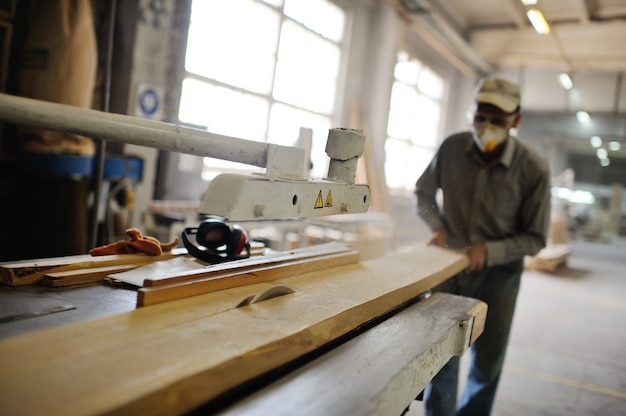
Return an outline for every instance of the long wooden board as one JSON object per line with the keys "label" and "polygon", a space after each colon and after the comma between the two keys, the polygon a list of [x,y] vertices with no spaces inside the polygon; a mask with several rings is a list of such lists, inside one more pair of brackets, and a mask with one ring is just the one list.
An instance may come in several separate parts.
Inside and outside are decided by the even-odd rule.
{"label": "long wooden board", "polygon": [[180,274],[184,274],[193,270],[203,270],[208,264],[198,260],[191,256],[178,256],[178,257],[158,262],[153,263],[127,271],[111,273],[107,276],[109,279],[138,287],[142,287],[147,278],[158,276],[168,276]]}
{"label": "long wooden board", "polygon": [[191,270],[184,273],[174,273],[148,276],[143,283],[143,287],[152,287],[162,285],[169,285],[207,277],[214,277],[230,275],[234,272],[242,272],[255,270],[284,262],[303,259],[308,259],[341,253],[353,252],[353,249],[347,243],[333,242],[311,246],[307,246],[292,250],[280,252],[274,252],[267,255],[255,257],[237,261],[214,264],[202,269]]}
{"label": "long wooden board", "polygon": [[106,279],[109,274],[136,268],[140,265],[137,264],[122,264],[118,265],[114,265],[101,267],[86,268],[62,272],[48,272],[44,274],[41,283],[47,286],[56,287],[98,282]]}
{"label": "long wooden board", "polygon": [[281,252],[272,251],[262,255],[252,256],[246,259],[208,265],[202,263],[192,258],[178,258],[153,264],[126,272],[110,274],[109,278],[139,287],[152,287],[170,285],[206,278],[212,278],[239,273],[297,259],[307,259],[332,254],[347,252],[352,250],[348,244],[333,242]]}
{"label": "long wooden board", "polygon": [[147,306],[183,298],[256,283],[267,282],[294,275],[341,266],[358,262],[360,254],[356,251],[352,250],[335,254],[305,258],[299,258],[278,262],[260,263],[256,266],[243,267],[241,271],[237,268],[215,273],[203,278],[201,277],[169,285],[159,285],[140,288],[137,295],[137,307]]}
{"label": "long wooden board", "polygon": [[234,308],[243,298],[260,293],[272,285],[264,283],[235,288],[165,303],[120,314],[0,341],[0,402],[3,414],[83,415],[88,414],[181,414],[247,381],[306,354],[418,295],[465,268],[468,262],[466,257],[451,251],[429,246],[406,253],[281,279],[273,283],[287,285],[295,289],[294,293],[239,308]]}

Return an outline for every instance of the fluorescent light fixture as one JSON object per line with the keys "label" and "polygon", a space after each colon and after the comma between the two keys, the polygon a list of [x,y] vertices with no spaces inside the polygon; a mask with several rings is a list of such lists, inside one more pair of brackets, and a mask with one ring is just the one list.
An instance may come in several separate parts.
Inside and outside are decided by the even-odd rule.
{"label": "fluorescent light fixture", "polygon": [[620,142],[616,141],[610,141],[608,144],[608,146],[609,150],[614,151],[618,151],[621,149],[621,145]]}
{"label": "fluorescent light fixture", "polygon": [[550,33],[550,27],[544,16],[541,11],[535,8],[531,8],[526,13],[528,18],[531,24],[537,33],[542,34],[546,34]]}
{"label": "fluorescent light fixture", "polygon": [[571,90],[573,87],[573,83],[570,76],[566,73],[562,73],[558,75],[558,79],[563,88],[567,90]]}
{"label": "fluorescent light fixture", "polygon": [[598,159],[603,160],[601,159],[605,159],[608,157],[608,153],[606,149],[602,148],[600,148],[596,150],[596,154]]}
{"label": "fluorescent light fixture", "polygon": [[537,0],[521,0],[522,3],[527,6],[534,5],[538,4],[537,3]]}
{"label": "fluorescent light fixture", "polygon": [[576,116],[579,122],[584,123],[589,123],[591,119],[589,114],[585,111],[578,111],[576,114]]}
{"label": "fluorescent light fixture", "polygon": [[602,146],[602,139],[598,136],[593,136],[592,138],[591,136],[590,142],[593,148],[598,148]]}
{"label": "fluorescent light fixture", "polygon": [[607,158],[603,158],[605,159],[600,159],[600,163],[602,167],[608,167],[610,164],[610,160]]}

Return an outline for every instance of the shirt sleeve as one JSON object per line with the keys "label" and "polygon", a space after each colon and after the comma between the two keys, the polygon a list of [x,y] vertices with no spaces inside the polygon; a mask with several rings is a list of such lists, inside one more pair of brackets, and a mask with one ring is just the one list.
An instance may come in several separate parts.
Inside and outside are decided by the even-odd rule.
{"label": "shirt sleeve", "polygon": [[439,183],[438,167],[439,151],[434,157],[429,165],[417,181],[415,191],[417,202],[417,213],[427,224],[432,232],[445,227],[441,217],[440,209],[437,203],[436,198],[437,192],[440,186]]}
{"label": "shirt sleeve", "polygon": [[530,186],[530,190],[524,198],[519,215],[519,232],[509,238],[486,242],[487,254],[487,266],[503,264],[522,259],[527,255],[533,255],[546,246],[551,211],[550,178],[549,168],[544,167]]}

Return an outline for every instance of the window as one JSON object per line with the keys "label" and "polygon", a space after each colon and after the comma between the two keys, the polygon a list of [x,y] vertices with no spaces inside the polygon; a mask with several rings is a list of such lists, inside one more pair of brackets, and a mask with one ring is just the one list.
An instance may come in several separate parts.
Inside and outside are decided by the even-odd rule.
{"label": "window", "polygon": [[[300,126],[313,129],[313,142],[311,152],[313,162],[312,177],[322,177],[326,175],[327,157],[324,150],[333,112],[341,61],[341,51],[345,22],[345,12],[329,0],[228,0],[194,0],[192,8],[185,64],[186,75],[182,85],[179,120],[215,133],[263,142],[292,146],[298,137]],[[226,169],[253,170],[254,167],[205,157],[203,177],[208,180]]]}
{"label": "window", "polygon": [[392,190],[400,191],[405,190],[412,191],[418,177],[427,166],[434,154],[438,145],[440,123],[445,84],[442,78],[426,66],[416,59],[410,59],[407,53],[401,51],[398,55],[394,71],[395,80],[393,84],[390,101],[390,108],[385,146],[385,173],[387,186]]}

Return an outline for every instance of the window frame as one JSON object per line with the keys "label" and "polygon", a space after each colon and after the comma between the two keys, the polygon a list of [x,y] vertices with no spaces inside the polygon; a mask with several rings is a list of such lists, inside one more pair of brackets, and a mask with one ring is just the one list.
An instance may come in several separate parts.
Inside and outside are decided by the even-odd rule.
{"label": "window frame", "polygon": [[[284,4],[278,7],[260,0],[251,0],[258,4],[273,9],[279,13],[279,32],[277,36],[273,68],[273,73],[270,90],[267,94],[261,93],[225,83],[187,70],[184,59],[179,70],[178,84],[179,92],[178,106],[172,112],[177,124],[207,130],[207,126],[199,124],[187,122],[180,119],[178,111],[181,107],[183,83],[186,79],[192,79],[206,84],[257,97],[267,101],[268,107],[265,123],[262,142],[271,143],[270,129],[272,110],[276,105],[285,106],[297,111],[303,111],[314,116],[319,116],[327,119],[330,127],[334,125],[341,110],[342,98],[346,77],[349,42],[349,35],[351,28],[351,17],[348,8],[339,1],[328,0],[342,10],[344,15],[344,19],[342,40],[338,42],[328,39],[296,20],[284,14]],[[285,21],[289,21],[316,36],[324,42],[329,42],[337,47],[339,56],[337,72],[335,77],[334,94],[331,111],[327,114],[319,111],[311,110],[295,104],[283,101],[274,97],[274,90],[276,79],[279,46],[283,35],[282,30]],[[259,167],[232,164],[227,168],[220,163],[218,167],[211,166],[212,158],[204,158],[203,169],[203,181],[209,181],[218,174],[226,172],[246,173],[259,171]],[[328,157],[323,162],[319,159],[312,162],[319,164],[316,177],[322,177],[328,167]],[[188,36],[189,28],[191,24],[191,4],[194,0],[189,0],[189,23],[184,37]],[[324,143],[319,143],[322,135],[318,134],[317,147],[325,145],[326,136],[324,136]],[[293,137],[294,143],[298,137],[299,132],[295,131]],[[185,48],[181,53],[184,58],[186,53],[187,43],[185,43]],[[248,136],[239,138],[249,140]]]}
{"label": "window frame", "polygon": [[[385,144],[385,180],[388,190],[391,194],[404,195],[412,194],[414,190],[414,182],[428,165],[425,161],[430,161],[436,152],[441,141],[444,120],[445,116],[447,91],[449,87],[449,81],[427,62],[404,50],[399,50],[392,74],[393,78],[389,101],[389,113],[387,121]],[[438,121],[432,126],[433,136],[430,144],[425,144],[410,135],[406,137],[390,136],[390,122],[392,118],[393,98],[393,89],[397,83],[409,88],[416,93],[417,98],[423,98],[438,106]],[[415,178],[406,179],[403,186],[395,186],[394,182],[403,182],[395,180],[398,175],[390,175],[391,169],[388,165],[395,156],[388,154],[388,146],[398,145],[410,147],[408,154],[414,150],[418,153],[428,152],[428,156],[420,159],[422,164],[415,171]],[[402,61],[416,61],[418,67],[416,79],[411,83],[396,77],[395,67]],[[429,73],[438,77],[441,82],[441,90],[438,98],[420,89],[419,85],[422,73]],[[398,168],[398,172],[402,171],[406,177],[407,171]]]}

